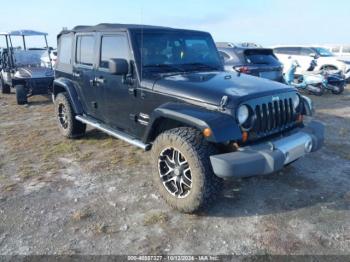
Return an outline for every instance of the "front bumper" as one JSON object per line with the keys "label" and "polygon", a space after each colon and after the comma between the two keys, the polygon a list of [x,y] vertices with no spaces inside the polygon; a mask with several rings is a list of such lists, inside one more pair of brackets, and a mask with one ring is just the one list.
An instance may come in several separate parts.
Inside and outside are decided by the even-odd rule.
{"label": "front bumper", "polygon": [[322,123],[313,120],[308,126],[298,130],[282,138],[263,143],[257,145],[244,147],[235,152],[216,155],[211,156],[210,159],[215,175],[224,179],[230,179],[235,178],[269,174],[280,170],[286,165],[298,159],[311,152],[314,152],[318,150],[323,146],[324,138],[324,127]]}

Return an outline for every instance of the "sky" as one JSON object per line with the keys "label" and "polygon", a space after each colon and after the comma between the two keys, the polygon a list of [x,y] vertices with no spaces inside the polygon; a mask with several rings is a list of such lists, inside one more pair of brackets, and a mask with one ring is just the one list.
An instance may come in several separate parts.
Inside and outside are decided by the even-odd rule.
{"label": "sky", "polygon": [[254,42],[267,46],[281,44],[350,44],[349,22],[350,18],[350,1],[342,0],[294,0],[290,1],[284,0],[219,0],[215,1],[211,0],[126,0],[121,1],[117,0],[61,0],[57,1],[27,0],[8,1],[0,0],[1,5],[0,26],[0,31],[5,31],[19,29],[30,29],[49,33],[49,45],[56,47],[56,36],[64,27],[71,28],[77,25],[94,25],[100,23],[128,23],[158,25],[180,28],[198,29],[210,32],[216,41],[239,42]]}

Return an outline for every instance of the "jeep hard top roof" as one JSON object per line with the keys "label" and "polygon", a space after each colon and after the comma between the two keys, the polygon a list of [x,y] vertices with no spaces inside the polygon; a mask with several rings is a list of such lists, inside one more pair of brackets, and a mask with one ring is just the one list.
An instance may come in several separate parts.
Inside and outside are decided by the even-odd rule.
{"label": "jeep hard top roof", "polygon": [[178,31],[197,32],[207,33],[200,31],[196,30],[182,29],[178,29],[169,27],[157,26],[148,25],[132,24],[125,24],[104,23],[93,26],[81,25],[79,25],[74,27],[73,29],[69,30],[62,30],[60,34],[58,36],[72,32],[91,32],[106,31],[110,31],[131,30],[167,30],[172,31],[170,30]]}
{"label": "jeep hard top roof", "polygon": [[36,31],[32,30],[13,30],[15,31],[4,32],[0,32],[0,35],[18,36],[44,36],[48,35],[47,33],[43,32]]}

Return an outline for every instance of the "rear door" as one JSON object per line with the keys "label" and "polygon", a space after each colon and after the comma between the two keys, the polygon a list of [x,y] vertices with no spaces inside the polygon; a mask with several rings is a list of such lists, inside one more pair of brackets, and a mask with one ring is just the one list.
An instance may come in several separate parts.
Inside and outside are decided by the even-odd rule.
{"label": "rear door", "polygon": [[94,33],[86,33],[82,34],[77,34],[75,38],[75,50],[73,72],[73,79],[77,84],[79,95],[81,98],[80,100],[84,109],[85,113],[97,119],[101,119],[102,117],[100,107],[101,103],[102,105],[103,94],[101,93],[94,87],[93,82],[95,73],[96,59],[96,37]]}
{"label": "rear door", "polygon": [[95,83],[96,89],[100,90],[104,93],[103,104],[101,107],[103,114],[103,121],[112,127],[128,131],[129,133],[133,133],[134,131],[135,120],[133,118],[133,112],[135,112],[135,98],[132,86],[125,83],[125,76],[119,75],[113,75],[109,73],[109,60],[113,58],[125,59],[129,62],[131,56],[128,38],[126,33],[122,32],[118,33],[102,33],[99,37],[100,46],[98,64],[95,74]]}

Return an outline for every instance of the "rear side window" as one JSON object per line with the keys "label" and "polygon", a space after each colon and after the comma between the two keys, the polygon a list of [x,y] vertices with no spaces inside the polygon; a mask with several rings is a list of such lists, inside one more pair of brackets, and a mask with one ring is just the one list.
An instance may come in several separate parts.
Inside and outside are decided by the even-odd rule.
{"label": "rear side window", "polygon": [[345,53],[350,53],[350,46],[343,46],[342,52]]}
{"label": "rear side window", "polygon": [[67,64],[71,64],[72,48],[72,35],[63,35],[60,37],[59,50],[58,48],[59,58],[59,63]]}
{"label": "rear side window", "polygon": [[330,51],[335,53],[339,53],[340,51],[340,46],[336,46],[331,48],[330,47]]}
{"label": "rear side window", "polygon": [[309,48],[301,48],[301,55],[306,56],[310,56],[310,54],[315,53],[316,53],[316,52]]}
{"label": "rear side window", "polygon": [[94,61],[94,44],[95,40],[94,36],[90,35],[86,35],[82,36],[78,36],[77,39],[76,58],[76,63],[89,66],[92,66]]}
{"label": "rear side window", "polygon": [[267,50],[246,50],[245,53],[246,62],[249,64],[269,65],[277,66],[279,63],[278,59],[274,56],[272,52]]}
{"label": "rear side window", "polygon": [[296,55],[299,55],[300,53],[300,48],[298,47],[278,47],[280,48],[275,48],[274,51],[276,54]]}
{"label": "rear side window", "polygon": [[113,58],[116,58],[129,59],[129,49],[127,40],[126,36],[122,35],[116,35],[112,36],[103,36],[101,42],[100,66],[100,67],[104,68],[108,68],[109,60]]}

